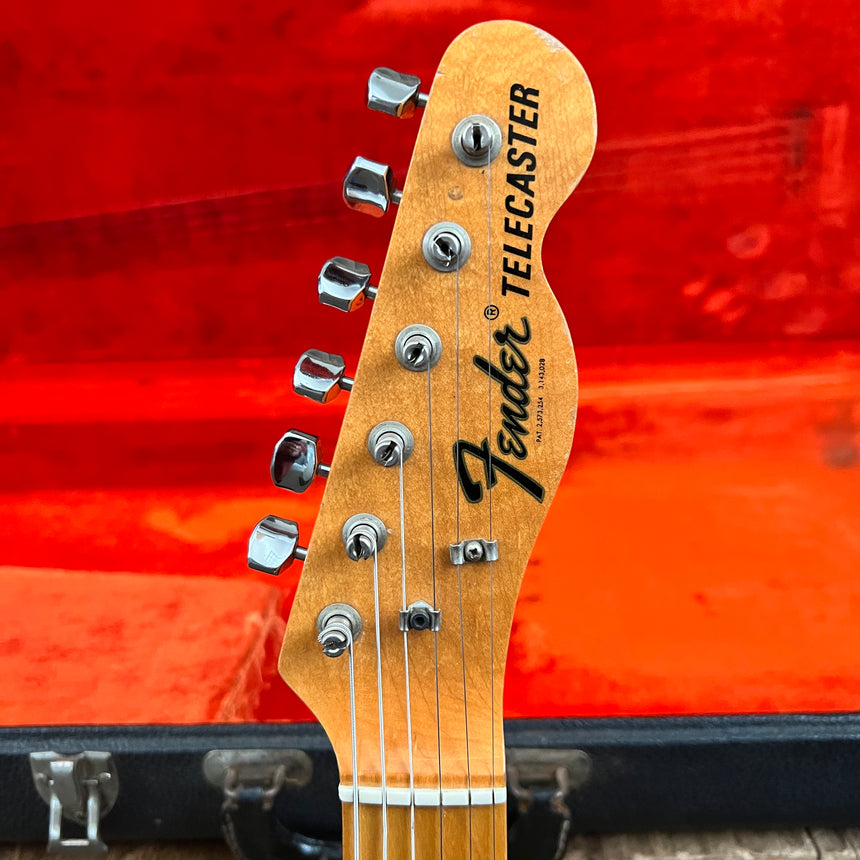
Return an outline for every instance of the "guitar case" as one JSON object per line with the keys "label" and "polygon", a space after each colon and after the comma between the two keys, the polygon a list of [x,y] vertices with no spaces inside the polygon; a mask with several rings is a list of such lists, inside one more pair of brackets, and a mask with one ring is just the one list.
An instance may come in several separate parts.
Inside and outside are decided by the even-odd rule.
{"label": "guitar case", "polygon": [[[857,715],[793,715],[789,716],[549,720],[511,720],[506,725],[509,767],[509,856],[518,860],[561,857],[570,834],[642,831],[813,826],[855,827],[860,819],[856,802],[860,786],[860,719]],[[341,807],[337,797],[338,772],[330,746],[318,725],[249,725],[36,727],[5,729],[0,736],[0,842],[36,842],[48,839],[49,810],[34,778],[33,754],[50,754],[57,763],[95,751],[110,754],[110,772],[118,790],[88,838],[74,796],[87,797],[86,781],[71,776],[62,800],[62,818],[53,849],[63,852],[60,842],[76,844],[77,853],[97,853],[98,843],[225,838],[238,856],[249,858],[340,858]]]}
{"label": "guitar case", "polygon": [[[120,842],[223,838],[243,858],[338,858],[341,818],[335,757],[320,727],[269,677],[296,581],[292,570],[274,581],[245,570],[248,530],[271,509],[290,515],[307,535],[321,499],[318,491],[288,503],[266,474],[274,443],[291,424],[314,431],[331,453],[343,413],[337,404],[303,412],[288,383],[296,356],[309,345],[340,349],[354,368],[367,320],[317,306],[314,284],[324,258],[347,253],[381,271],[389,229],[343,209],[340,178],[359,150],[405,171],[417,127],[365,112],[361,91],[370,68],[391,65],[430,81],[445,48],[464,27],[511,11],[501,0],[430,14],[421,0],[387,4],[258,2],[191,13],[173,0],[150,0],[143,15],[106,15],[102,4],[57,4],[48,27],[37,4],[19,4],[0,44],[4,112],[17,128],[0,146],[0,268],[1,326],[0,544],[0,841],[46,843],[53,852],[81,856]],[[607,2],[531,6],[540,26],[572,48],[592,77],[602,126],[592,169],[549,229],[542,259],[576,343],[581,390],[572,461],[528,570],[515,621],[505,690],[510,858],[558,860],[571,833],[860,825],[860,543],[858,535],[860,343],[857,134],[860,4],[773,4]]]}

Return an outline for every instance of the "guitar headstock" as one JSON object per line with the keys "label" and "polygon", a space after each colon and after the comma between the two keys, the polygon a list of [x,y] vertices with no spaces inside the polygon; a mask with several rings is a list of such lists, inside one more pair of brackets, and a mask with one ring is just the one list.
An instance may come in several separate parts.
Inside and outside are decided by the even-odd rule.
{"label": "guitar headstock", "polygon": [[[358,786],[408,790],[485,792],[504,787],[502,697],[505,662],[516,597],[532,547],[568,460],[578,400],[575,359],[565,319],[544,277],[540,249],[548,224],[583,175],[593,154],[596,132],[593,94],[581,65],[558,41],[530,25],[505,21],[475,25],[450,44],[426,98],[413,79],[375,72],[369,100],[399,116],[426,105],[402,196],[385,167],[358,158],[345,183],[345,197],[358,208],[400,206],[377,291],[369,285],[369,273],[341,259],[321,280],[321,292],[337,294],[341,309],[376,297],[354,382],[331,354],[303,355],[296,382],[319,401],[351,388],[350,399],[283,644],[279,671],[324,725],[340,763],[342,786],[352,786],[355,760]],[[349,660],[354,664],[354,719],[351,711]],[[325,655],[317,634],[321,625],[325,647],[338,658]],[[348,646],[349,627],[357,637],[350,655]]]}

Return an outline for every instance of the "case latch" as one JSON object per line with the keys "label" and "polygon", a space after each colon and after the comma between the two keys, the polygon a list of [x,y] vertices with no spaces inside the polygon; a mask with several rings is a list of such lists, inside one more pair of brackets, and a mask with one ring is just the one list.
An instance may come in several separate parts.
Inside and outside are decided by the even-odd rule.
{"label": "case latch", "polygon": [[568,750],[545,748],[516,748],[507,750],[507,774],[510,791],[517,800],[520,813],[525,814],[533,802],[535,788],[551,792],[548,801],[549,809],[561,820],[554,860],[559,860],[565,852],[572,822],[572,812],[566,801],[569,791],[584,784],[590,778],[592,765],[590,756],[584,751],[578,749]]}
{"label": "case latch", "polygon": [[[49,819],[47,851],[68,856],[87,856],[106,853],[108,849],[100,834],[100,819],[111,810],[117,799],[119,786],[115,765],[109,752],[84,751],[76,755],[67,756],[51,751],[30,753],[31,772],[37,791],[49,807]],[[62,838],[63,817],[82,826],[86,832],[85,838]]]}
{"label": "case latch", "polygon": [[268,810],[282,787],[286,784],[301,788],[310,781],[313,771],[311,759],[304,751],[296,749],[244,749],[240,750],[214,750],[207,753],[203,761],[203,773],[209,783],[224,790],[225,806],[234,804],[240,791],[252,786],[261,789],[263,809]]}

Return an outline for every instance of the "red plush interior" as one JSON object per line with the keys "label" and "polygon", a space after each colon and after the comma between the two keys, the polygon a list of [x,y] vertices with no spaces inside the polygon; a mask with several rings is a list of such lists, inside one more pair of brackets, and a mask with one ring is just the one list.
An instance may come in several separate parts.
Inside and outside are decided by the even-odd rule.
{"label": "red plush interior", "polygon": [[244,569],[247,531],[265,513],[292,517],[309,536],[321,489],[293,498],[273,489],[266,473],[272,445],[288,426],[316,433],[329,453],[335,444],[343,402],[319,408],[292,395],[294,358],[310,346],[342,352],[354,367],[368,312],[347,316],[316,305],[315,279],[322,260],[341,253],[381,269],[391,225],[342,210],[338,182],[356,153],[387,161],[404,176],[418,120],[399,123],[363,109],[364,79],[379,64],[419,74],[428,83],[447,43],[472,22],[512,16],[542,26],[570,47],[590,74],[598,105],[599,144],[591,170],[551,227],[544,249],[544,269],[568,317],[580,365],[581,398],[573,457],[524,581],[511,644],[505,710],[512,716],[860,710],[860,298],[857,198],[860,6],[795,0],[564,4],[333,3],[326,8],[288,2],[111,4],[92,1],[43,13],[23,3],[6,10],[0,49],[0,566],[4,622],[0,637],[0,724],[303,719],[308,714],[273,673],[278,640],[300,565],[274,581]]}

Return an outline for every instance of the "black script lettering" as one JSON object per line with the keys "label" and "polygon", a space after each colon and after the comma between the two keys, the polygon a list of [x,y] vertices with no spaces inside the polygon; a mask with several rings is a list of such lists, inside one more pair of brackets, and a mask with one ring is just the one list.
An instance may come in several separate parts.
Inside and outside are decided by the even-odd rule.
{"label": "black script lettering", "polygon": [[[527,88],[520,84],[512,84],[510,91],[510,101],[537,109],[539,107],[537,99],[539,95],[539,90],[535,88]],[[533,101],[531,95],[535,97]]]}
{"label": "black script lettering", "polygon": [[530,223],[527,224],[525,230],[522,226],[522,221],[512,221],[507,217],[505,217],[505,225],[504,229],[506,233],[526,239],[531,240],[533,236],[533,225]]}
{"label": "black script lettering", "polygon": [[508,244],[503,244],[503,250],[505,251],[527,259],[531,259],[532,244],[527,244],[525,250]]}
{"label": "black script lettering", "polygon": [[530,280],[531,274],[531,264],[526,264],[524,269],[521,268],[518,260],[509,261],[507,257],[503,257],[503,271],[507,274],[514,275],[524,280]]}
{"label": "black script lettering", "polygon": [[513,167],[523,167],[527,171],[534,171],[536,166],[536,157],[533,153],[526,151],[521,153],[515,148],[509,148],[507,155],[507,160],[509,165]]}
{"label": "black script lettering", "polygon": [[501,346],[513,343],[526,344],[530,342],[531,338],[530,324],[526,317],[521,317],[521,321],[523,328],[523,333],[518,333],[508,324],[500,331],[496,331],[492,338]]}
{"label": "black script lettering", "polygon": [[453,456],[460,486],[467,500],[472,503],[478,503],[483,499],[484,485],[472,478],[465,459],[468,454],[479,460],[483,465],[483,479],[488,489],[494,487],[498,482],[498,474],[507,478],[539,502],[543,502],[545,490],[540,483],[512,465],[491,454],[487,437],[479,446],[459,439],[453,446]]}
{"label": "black script lettering", "polygon": [[526,143],[532,146],[536,146],[537,142],[535,138],[521,133],[514,130],[513,126],[509,126],[508,131],[508,145],[512,147],[515,141]]}
{"label": "black script lettering", "polygon": [[[511,166],[524,172],[507,173],[506,180],[507,186],[515,192],[505,197],[505,210],[513,218],[505,217],[505,233],[531,241],[533,234],[533,219],[535,211],[537,154],[528,147],[535,148],[538,139],[515,129],[525,127],[536,130],[538,126],[539,90],[516,83],[510,86],[509,121],[507,133],[507,162]],[[531,281],[531,264],[522,266],[514,259],[503,256],[502,265],[501,292],[506,298],[509,294],[529,297],[529,291],[520,281]],[[531,244],[526,244],[524,248],[504,243],[503,251],[530,261],[532,249]]]}
{"label": "black script lettering", "polygon": [[509,291],[520,295],[528,297],[530,294],[529,290],[509,282],[507,276],[502,276],[502,294],[506,296]]}
{"label": "black script lettering", "polygon": [[520,109],[519,111],[515,110],[514,106],[510,104],[509,111],[509,119],[514,122],[536,129],[538,122],[538,116],[537,111],[533,112],[530,118],[527,118],[525,108]]}
{"label": "black script lettering", "polygon": [[509,174],[507,176],[507,184],[508,184],[518,189],[523,193],[530,197],[534,197],[534,192],[530,184],[536,180],[534,174]]}
{"label": "black script lettering", "polygon": [[523,201],[525,208],[523,209],[518,209],[513,205],[516,200],[515,195],[508,195],[505,199],[506,210],[511,214],[530,219],[533,215],[534,209],[533,203],[527,199]]}

